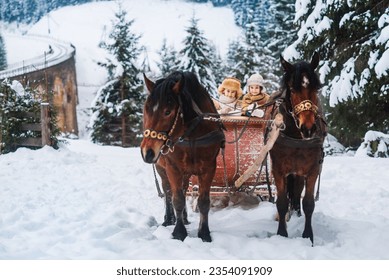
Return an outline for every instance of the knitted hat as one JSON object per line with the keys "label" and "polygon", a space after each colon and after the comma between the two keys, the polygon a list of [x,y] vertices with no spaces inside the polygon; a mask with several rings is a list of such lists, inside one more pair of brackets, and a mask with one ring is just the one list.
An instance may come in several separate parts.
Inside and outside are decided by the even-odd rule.
{"label": "knitted hat", "polygon": [[243,92],[241,88],[241,84],[239,80],[233,77],[228,77],[224,79],[222,83],[219,87],[218,90],[219,94],[222,94],[224,90],[224,89],[228,89],[233,90],[237,92],[237,98],[239,98],[242,96]]}
{"label": "knitted hat", "polygon": [[252,85],[258,85],[262,87],[262,92],[266,92],[266,89],[264,85],[264,81],[263,77],[259,74],[254,74],[250,76],[250,77],[247,81],[247,87],[251,86]]}

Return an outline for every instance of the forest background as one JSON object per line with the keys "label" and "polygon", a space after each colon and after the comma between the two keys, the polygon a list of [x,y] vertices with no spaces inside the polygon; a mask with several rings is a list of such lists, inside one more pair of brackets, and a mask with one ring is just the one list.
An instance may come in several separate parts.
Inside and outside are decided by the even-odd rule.
{"label": "forest background", "polygon": [[[244,82],[251,73],[260,72],[267,82],[268,92],[276,91],[282,74],[279,62],[280,53],[292,60],[309,60],[315,51],[319,51],[321,58],[319,70],[320,78],[323,85],[322,96],[330,131],[344,146],[355,149],[360,145],[366,132],[373,130],[388,134],[389,130],[389,36],[389,0],[363,0],[315,0],[222,0],[202,1],[198,0],[192,2],[211,2],[215,6],[228,6],[233,10],[236,24],[243,29],[242,36],[231,42],[226,57],[221,57],[213,43],[204,37],[197,24],[198,20],[195,14],[186,28],[187,35],[185,47],[181,50],[174,50],[166,41],[161,47],[161,62],[156,77],[165,75],[169,72],[176,69],[196,72],[205,86],[213,93],[224,76],[235,76]],[[59,1],[27,0],[23,1],[0,0],[0,20],[8,23],[13,22],[19,25],[34,23],[53,9],[68,5],[76,5],[91,1],[83,0]],[[127,74],[126,79],[115,78],[115,70],[123,68],[124,60],[115,59],[101,62],[108,69],[110,81],[127,82],[138,94],[138,100],[142,99],[143,89],[139,80],[129,81],[128,71],[120,71],[120,75]],[[148,70],[147,61],[136,62],[144,49],[136,43],[140,36],[134,33],[127,43],[133,46],[130,53],[133,70],[140,72]],[[120,32],[126,30],[131,33],[131,19],[112,27],[111,42],[102,42],[101,46],[117,58],[121,56],[111,47]],[[0,70],[6,68],[6,53],[0,31]],[[123,110],[114,113],[120,115],[131,109],[134,116],[140,111],[126,106]],[[103,95],[118,88],[107,82],[111,87],[100,89]],[[94,112],[101,112],[99,105],[97,100]],[[140,125],[135,124],[134,134],[138,134]],[[125,18],[125,14],[119,11],[116,16]],[[199,40],[197,44],[191,44],[193,39]],[[180,54],[180,62],[177,61],[177,54]],[[201,52],[204,57],[198,57]],[[196,58],[190,56],[196,53]]]}

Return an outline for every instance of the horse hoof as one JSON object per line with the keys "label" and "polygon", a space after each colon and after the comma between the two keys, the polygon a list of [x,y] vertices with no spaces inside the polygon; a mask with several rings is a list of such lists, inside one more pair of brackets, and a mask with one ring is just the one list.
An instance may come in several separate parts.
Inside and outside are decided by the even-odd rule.
{"label": "horse hoof", "polygon": [[177,225],[176,223],[175,229],[174,229],[172,234],[174,239],[178,239],[179,240],[184,241],[184,240],[187,236],[187,232],[185,227],[182,223],[178,223]]}
{"label": "horse hoof", "polygon": [[184,241],[186,237],[186,235],[178,234],[174,234],[173,232],[173,239],[175,239],[179,240]]}
{"label": "horse hoof", "polygon": [[187,234],[186,230],[184,231],[178,231],[174,230],[172,234],[173,238],[174,239],[175,239],[179,240],[184,241],[187,236]]}
{"label": "horse hoof", "polygon": [[313,247],[313,234],[312,233],[308,233],[305,231],[304,230],[302,237],[305,238],[309,238],[311,240],[312,244]]}
{"label": "horse hoof", "polygon": [[280,228],[277,232],[277,236],[278,235],[285,237],[288,237],[288,234],[286,230],[280,230]]}
{"label": "horse hoof", "polygon": [[166,227],[171,225],[175,225],[175,220],[173,219],[169,220],[165,220],[162,224],[162,226]]}
{"label": "horse hoof", "polygon": [[199,231],[198,236],[198,237],[202,239],[203,242],[212,242],[212,238],[211,238],[210,234],[201,234]]}

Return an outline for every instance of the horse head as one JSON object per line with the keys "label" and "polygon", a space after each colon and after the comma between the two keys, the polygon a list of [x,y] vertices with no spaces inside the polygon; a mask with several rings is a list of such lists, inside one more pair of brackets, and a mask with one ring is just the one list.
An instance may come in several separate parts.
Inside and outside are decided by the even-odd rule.
{"label": "horse head", "polygon": [[170,149],[174,149],[171,147],[172,138],[178,131],[182,122],[182,113],[179,100],[179,95],[181,91],[182,82],[177,76],[168,80],[164,79],[159,80],[155,83],[150,80],[144,75],[145,84],[148,91],[148,96],[145,103],[143,113],[143,126],[144,130],[143,135],[144,137],[141,143],[141,152],[143,159],[146,163],[156,163],[161,153]]}
{"label": "horse head", "polygon": [[318,116],[319,104],[318,91],[320,87],[320,82],[318,77],[314,72],[319,63],[319,54],[315,51],[310,63],[304,62],[300,62],[293,64],[286,61],[282,56],[280,57],[282,66],[284,70],[283,86],[286,93],[286,101],[288,109],[293,117],[296,125],[304,139],[313,137],[317,129],[316,120]]}

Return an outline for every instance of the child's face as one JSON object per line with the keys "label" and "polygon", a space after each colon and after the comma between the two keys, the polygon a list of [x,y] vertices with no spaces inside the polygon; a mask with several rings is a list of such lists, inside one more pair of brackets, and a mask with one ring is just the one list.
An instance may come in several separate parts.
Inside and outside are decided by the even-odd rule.
{"label": "child's face", "polygon": [[225,90],[224,88],[224,92],[223,92],[225,96],[233,98],[236,98],[237,94],[237,91],[235,90],[231,90],[226,88]]}
{"label": "child's face", "polygon": [[249,93],[253,95],[259,95],[261,92],[262,87],[258,85],[250,85],[249,88]]}

